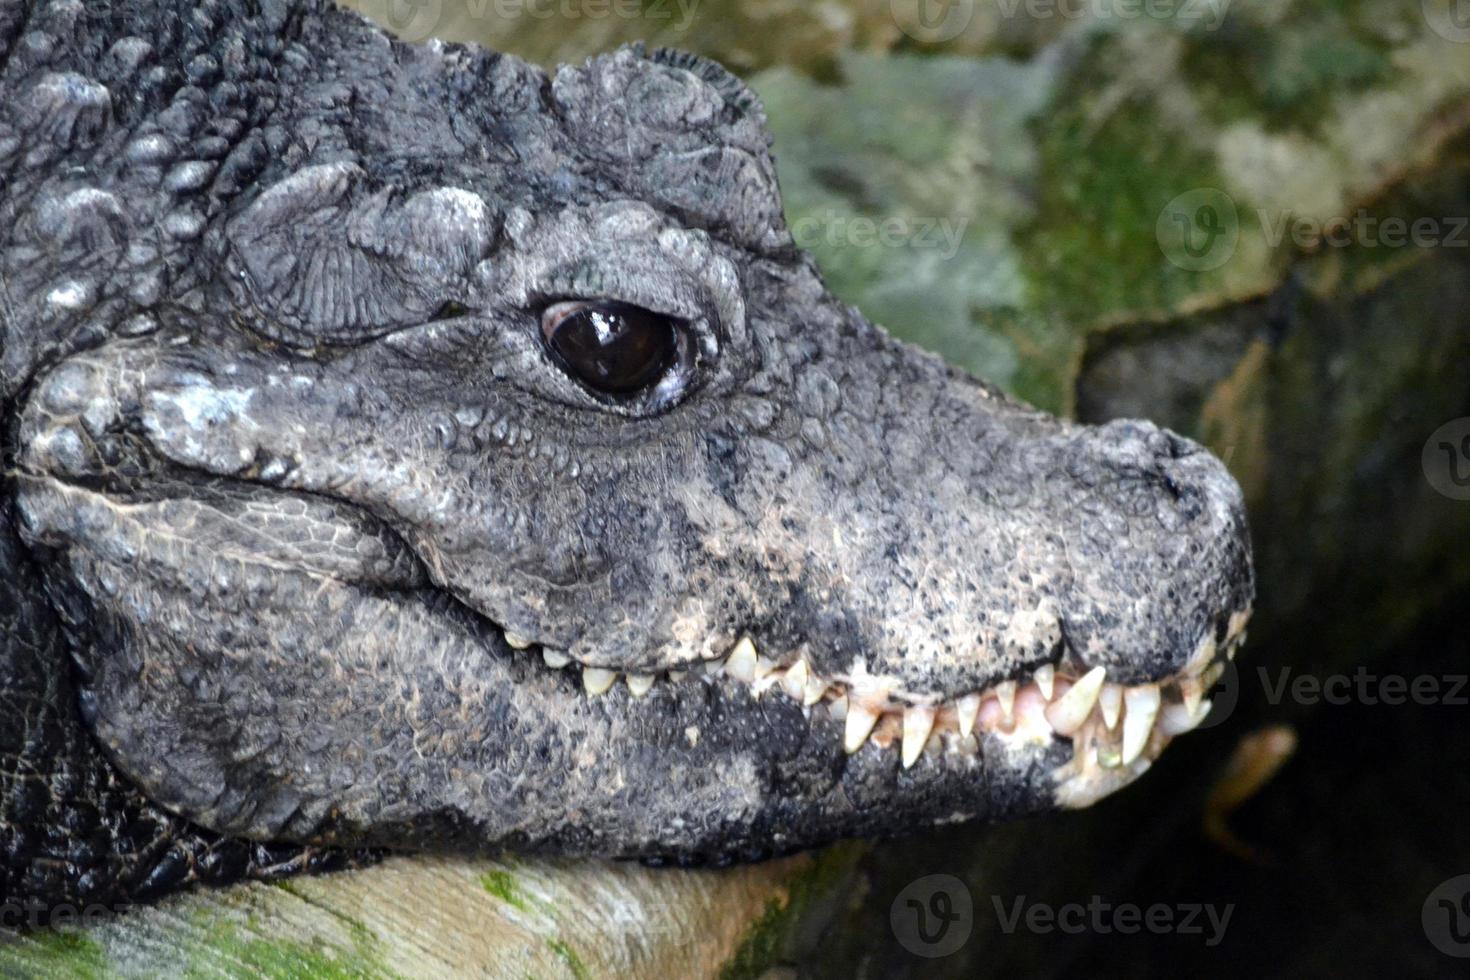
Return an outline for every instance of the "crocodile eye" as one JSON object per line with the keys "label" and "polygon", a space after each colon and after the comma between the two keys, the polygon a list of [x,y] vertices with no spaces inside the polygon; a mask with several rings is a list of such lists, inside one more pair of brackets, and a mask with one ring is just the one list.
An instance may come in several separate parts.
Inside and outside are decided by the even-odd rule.
{"label": "crocodile eye", "polygon": [[610,301],[584,302],[576,301],[555,304],[542,314],[542,331],[547,345],[568,372],[593,391],[621,397],[637,393],[657,384],[679,357],[681,329],[672,318],[633,305]]}

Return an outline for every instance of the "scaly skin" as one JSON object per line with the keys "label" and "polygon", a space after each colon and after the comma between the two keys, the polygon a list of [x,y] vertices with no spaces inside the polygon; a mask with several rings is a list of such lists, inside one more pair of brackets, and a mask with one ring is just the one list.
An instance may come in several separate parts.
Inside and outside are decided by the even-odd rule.
{"label": "scaly skin", "polygon": [[[1239,488],[1201,447],[1140,421],[1082,428],[1033,410],[895,340],[832,297],[785,229],[761,111],[752,94],[715,64],[678,54],[627,49],[554,74],[473,47],[399,45],[356,16],[313,3],[57,3],[0,6],[0,319],[8,426],[0,792],[7,898],[35,904],[145,900],[187,882],[279,873],[380,848],[477,851],[505,848],[692,862],[753,859],[829,841],[1084,804],[1132,780],[1196,715],[1211,665],[1235,650],[1254,592]],[[538,323],[543,307],[566,298],[626,302],[687,322],[696,365],[686,390],[655,405],[595,399],[547,355]]]}

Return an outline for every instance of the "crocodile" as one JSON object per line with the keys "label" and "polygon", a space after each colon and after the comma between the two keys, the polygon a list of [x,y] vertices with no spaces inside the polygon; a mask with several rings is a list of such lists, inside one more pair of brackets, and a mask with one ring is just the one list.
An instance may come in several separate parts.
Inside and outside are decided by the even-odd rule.
{"label": "crocodile", "polygon": [[352,866],[386,851],[475,854],[513,850],[699,866],[758,860],[832,842],[1084,806],[1131,782],[1209,710],[1208,690],[1244,640],[1255,588],[1242,494],[1223,464],[1199,444],[1139,419],[1086,426],[1036,410],[892,337],[833,295],[786,227],[763,109],[746,85],[711,60],[634,45],[549,72],[511,56],[453,43],[406,44],[323,0],[0,0],[0,388],[7,423],[0,528],[0,904],[46,916],[77,904],[123,908],[188,887]]}

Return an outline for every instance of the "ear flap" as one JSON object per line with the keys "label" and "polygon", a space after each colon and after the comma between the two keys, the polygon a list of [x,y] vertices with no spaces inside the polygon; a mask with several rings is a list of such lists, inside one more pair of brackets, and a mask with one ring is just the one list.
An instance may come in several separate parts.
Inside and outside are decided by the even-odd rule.
{"label": "ear flap", "polygon": [[585,158],[596,160],[630,195],[679,214],[684,221],[751,248],[768,249],[789,245],[763,111],[754,93],[721,66],[694,55],[662,49],[649,56],[639,44],[559,70],[551,87],[564,132]]}
{"label": "ear flap", "polygon": [[454,296],[458,285],[491,246],[498,224],[481,199],[468,191],[444,187],[423,190],[406,197],[387,189],[372,190],[364,172],[353,163],[310,165],[270,187],[228,225],[230,279],[238,301],[261,313],[257,329],[291,343],[361,340],[425,318]]}
{"label": "ear flap", "polygon": [[741,80],[719,63],[699,55],[672,48],[659,48],[646,55],[647,60],[689,72],[707,83],[722,95],[725,101],[741,115],[751,117],[763,130],[767,123],[763,107],[757,95]]}

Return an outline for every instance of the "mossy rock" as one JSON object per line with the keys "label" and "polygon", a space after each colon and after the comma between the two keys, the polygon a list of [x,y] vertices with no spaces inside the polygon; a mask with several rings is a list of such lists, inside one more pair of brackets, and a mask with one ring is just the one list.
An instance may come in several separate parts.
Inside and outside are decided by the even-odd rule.
{"label": "mossy rock", "polygon": [[[442,3],[432,30],[552,64],[637,39],[709,53],[747,75],[769,110],[790,224],[813,252],[834,290],[898,333],[1048,409],[1092,419],[1145,414],[1209,443],[1241,479],[1251,503],[1262,597],[1249,657],[1307,667],[1375,656],[1470,581],[1470,512],[1435,493],[1419,467],[1420,447],[1440,422],[1470,414],[1470,249],[1382,246],[1353,231],[1345,247],[1309,234],[1334,219],[1435,218],[1470,214],[1470,47],[1435,32],[1429,6],[1381,0],[1233,0],[1217,21],[1137,17],[1025,18],[1026,4],[976,5],[960,31],[915,29],[916,0],[644,2],[631,16],[494,18],[494,5]],[[907,882],[928,870],[961,874],[977,898],[1038,893],[1058,901],[1119,885],[1191,834],[1210,775],[1234,740],[1231,723],[1184,739],[1139,786],[1089,812],[872,848],[861,844],[730,871],[667,871],[601,862],[394,860],[369,871],[187,895],[86,929],[42,934],[0,946],[0,973],[22,975],[354,976],[757,976],[773,965],[798,963],[803,976],[920,975],[936,966],[895,946],[886,921],[890,903]],[[1057,962],[1044,937],[1002,936],[990,921],[942,969],[954,975],[1027,972]],[[387,0],[359,0],[358,6],[382,15]],[[1266,716],[1242,697],[1241,719]]]}

